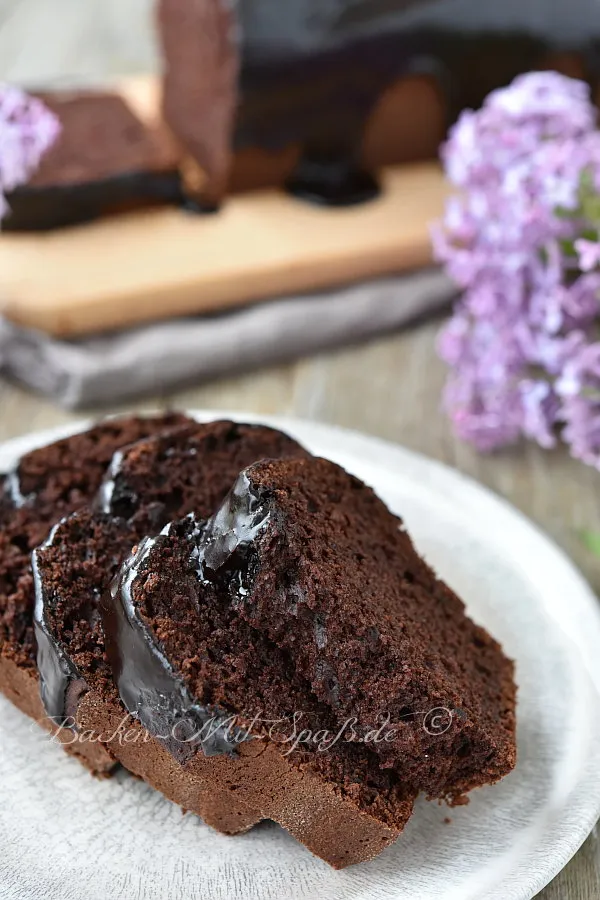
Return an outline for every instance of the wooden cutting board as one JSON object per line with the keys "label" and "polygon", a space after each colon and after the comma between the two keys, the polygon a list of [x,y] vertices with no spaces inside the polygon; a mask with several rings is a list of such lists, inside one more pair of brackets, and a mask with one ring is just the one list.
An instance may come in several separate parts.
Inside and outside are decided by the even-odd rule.
{"label": "wooden cutting board", "polygon": [[308,205],[275,189],[231,196],[217,215],[198,216],[170,207],[112,217],[83,226],[48,233],[0,234],[0,312],[16,323],[58,336],[77,336],[185,314],[213,312],[275,296],[291,295],[421,266],[431,262],[429,224],[440,215],[448,190],[438,165],[429,163],[387,169],[382,173],[383,195],[372,203],[348,209],[327,209]]}

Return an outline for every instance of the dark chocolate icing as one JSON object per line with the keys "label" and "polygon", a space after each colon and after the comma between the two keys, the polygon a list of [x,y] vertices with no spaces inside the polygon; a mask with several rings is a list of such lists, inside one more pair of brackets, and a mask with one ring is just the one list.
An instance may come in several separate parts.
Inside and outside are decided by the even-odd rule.
{"label": "dark chocolate icing", "polygon": [[200,749],[207,756],[235,754],[238,744],[249,737],[242,729],[236,727],[232,716],[214,707],[204,706],[196,702],[161,650],[157,640],[143,619],[132,597],[132,587],[139,574],[143,571],[151,551],[164,538],[167,530],[155,539],[146,538],[125,564],[101,602],[101,613],[106,645],[106,652],[121,699],[128,711],[137,718],[152,735],[159,739],[169,752],[182,764],[194,757]]}
{"label": "dark chocolate icing", "polygon": [[19,470],[19,464],[6,473],[3,485],[3,492],[8,498],[11,504],[16,508],[21,508],[34,499],[34,494],[25,495],[22,493]]}
{"label": "dark chocolate icing", "polygon": [[181,204],[183,200],[179,173],[175,171],[129,173],[97,181],[68,185],[20,187],[6,196],[11,210],[2,222],[3,231],[28,231],[47,230],[74,225],[93,220],[113,211],[125,210],[156,203],[166,203]]}
{"label": "dark chocolate icing", "polygon": [[379,196],[380,190],[378,183],[374,176],[364,170],[357,164],[352,162],[351,157],[343,154],[329,158],[310,153],[307,148],[285,186],[288,192],[294,196],[312,203],[332,207],[345,207],[364,203]]}
{"label": "dark chocolate icing", "polygon": [[266,501],[266,495],[255,489],[244,470],[239,476],[219,509],[207,522],[204,528],[197,528],[194,536],[197,541],[193,554],[201,578],[206,578],[210,572],[215,573],[227,566],[233,558],[238,559],[243,556],[250,544],[269,522],[269,513]]}
{"label": "dark chocolate icing", "polygon": [[100,487],[96,500],[97,505],[101,513],[128,518],[134,511],[139,498],[135,493],[129,491],[124,495],[116,490],[116,480],[120,474],[124,456],[123,451],[119,450],[113,456],[106,475]]}
{"label": "dark chocolate icing", "polygon": [[233,143],[236,149],[257,146],[276,151],[295,143],[304,147],[302,160],[287,187],[294,194],[324,205],[342,205],[370,199],[376,195],[376,183],[358,164],[367,123],[384,91],[401,78],[414,73],[427,73],[436,82],[444,102],[448,125],[464,107],[478,107],[490,90],[509,83],[518,73],[540,66],[548,46],[536,36],[492,33],[466,34],[424,28],[378,32],[368,29],[351,31],[344,39],[320,44],[314,32],[311,44],[276,53],[255,47],[252,33],[243,35],[240,100]]}
{"label": "dark chocolate icing", "polygon": [[46,617],[46,604],[47,600],[40,575],[38,563],[39,552],[52,544],[56,533],[62,523],[60,521],[51,532],[46,543],[32,553],[32,563],[35,591],[35,600],[33,621],[37,647],[37,663],[40,679],[40,690],[42,702],[48,716],[55,724],[72,727],[73,723],[70,713],[68,699],[69,688],[75,683],[81,681],[79,674],[74,664],[65,652],[49,627]]}
{"label": "dark chocolate icing", "polygon": [[184,197],[180,205],[183,210],[191,214],[204,215],[210,215],[218,213],[221,207],[218,204],[192,197]]}
{"label": "dark chocolate icing", "polygon": [[197,528],[191,536],[193,543],[191,558],[201,581],[214,585],[220,590],[225,591],[233,605],[242,603],[249,593],[254,579],[256,568],[256,557],[255,540],[266,527],[270,519],[266,494],[259,491],[252,485],[246,473],[242,472],[217,512],[208,520],[204,529]]}

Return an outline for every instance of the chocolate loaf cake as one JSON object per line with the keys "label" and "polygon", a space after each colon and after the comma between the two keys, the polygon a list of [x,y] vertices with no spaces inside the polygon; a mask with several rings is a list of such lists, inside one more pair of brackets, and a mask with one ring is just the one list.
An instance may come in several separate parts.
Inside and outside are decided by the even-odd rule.
{"label": "chocolate loaf cake", "polygon": [[[305,452],[296,442],[277,430],[225,421],[200,425],[196,423],[157,435],[116,453],[97,500],[105,512],[83,510],[59,522],[47,542],[32,555],[36,587],[35,625],[42,698],[47,715],[59,724],[78,720],[81,727],[71,746],[87,746],[92,731],[96,741],[102,733],[114,758],[153,784],[153,773],[159,759],[163,775],[166,767],[174,769],[169,778],[174,787],[168,795],[221,831],[236,833],[246,830],[260,818],[228,795],[220,802],[218,788],[195,778],[191,793],[186,781],[178,785],[176,767],[160,747],[147,748],[142,726],[128,722],[103,656],[103,638],[99,623],[98,601],[119,564],[148,528],[159,528],[172,517],[196,508],[206,515],[222,501],[236,472],[250,461],[264,457],[306,456]],[[78,715],[80,703],[89,715]],[[128,733],[127,741],[123,739],[123,727]]]}
{"label": "chocolate loaf cake", "polygon": [[[512,769],[515,759],[513,667],[490,636],[467,619],[462,604],[417,555],[401,525],[367,487],[326,460],[297,460],[258,462],[240,476],[221,509],[206,523],[191,516],[143,542],[121,571],[101,607],[107,652],[122,701],[182,767],[181,778],[210,778],[221,787],[235,787],[236,797],[263,816],[277,820],[314,852],[338,868],[373,856],[402,830],[417,792],[459,803],[470,788],[496,781]],[[213,759],[201,751],[207,735],[220,754]],[[153,783],[169,796],[169,780],[155,778]]]}
{"label": "chocolate loaf cake", "polygon": [[[201,208],[213,208],[227,191],[286,185],[292,193],[314,202],[338,205],[364,201],[377,195],[376,172],[381,166],[435,157],[447,128],[462,108],[479,106],[489,91],[507,84],[522,71],[551,68],[597,83],[595,50],[584,25],[585,12],[568,25],[577,38],[566,41],[551,17],[543,16],[539,4],[524,1],[519,8],[490,12],[488,5],[476,2],[456,4],[419,0],[287,0],[285,17],[271,0],[242,0],[234,5],[224,0],[158,0],[158,21],[164,61],[164,115],[186,154],[183,177],[188,197]],[[567,44],[570,52],[556,51]]]}
{"label": "chocolate loaf cake", "polygon": [[10,212],[1,226],[7,230],[44,230],[86,222],[112,212],[127,210],[158,203],[181,202],[178,153],[164,127],[144,122],[136,114],[124,98],[115,93],[88,91],[44,92],[38,95],[61,122],[61,133],[26,186],[19,187],[8,195]]}
{"label": "chocolate loaf cake", "polygon": [[[111,459],[118,448],[148,435],[188,423],[187,417],[177,414],[167,414],[159,417],[117,419],[105,422],[89,430],[28,453],[2,480],[0,499],[0,690],[22,711],[42,724],[50,726],[40,702],[33,623],[34,591],[30,552],[45,540],[51,527],[63,516],[81,507],[96,495]],[[87,756],[87,762],[95,771],[105,771],[115,764],[100,748],[91,745],[81,749]]]}

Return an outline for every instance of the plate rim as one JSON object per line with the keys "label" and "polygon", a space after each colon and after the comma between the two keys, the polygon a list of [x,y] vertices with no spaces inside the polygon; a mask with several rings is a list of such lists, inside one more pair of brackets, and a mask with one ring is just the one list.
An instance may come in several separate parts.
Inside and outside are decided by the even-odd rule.
{"label": "plate rim", "polygon": [[[200,422],[224,418],[251,423],[262,423],[288,431],[302,442],[302,432],[306,429],[323,435],[324,440],[342,436],[351,446],[350,454],[361,457],[361,446],[382,456],[427,469],[434,481],[441,480],[473,502],[482,502],[503,519],[513,520],[530,545],[537,546],[552,556],[562,575],[576,587],[577,627],[573,638],[576,643],[589,637],[591,644],[593,631],[600,637],[600,608],[596,594],[584,576],[562,548],[539,526],[507,500],[476,480],[445,463],[386,439],[334,424],[286,415],[264,414],[241,410],[193,408],[179,410]],[[506,900],[531,900],[558,875],[579,850],[600,818],[600,754],[592,770],[582,769],[578,785],[589,784],[597,789],[588,791],[589,802],[577,824],[571,823],[570,839],[549,847],[535,846],[528,851],[530,857],[535,854],[535,876],[520,884],[510,884]],[[95,423],[129,415],[151,416],[162,411],[157,409],[139,412],[126,411],[106,416],[81,418],[61,425],[30,431],[0,443],[0,460],[7,456],[17,459],[23,453],[45,444],[85,430]],[[582,662],[600,694],[600,658],[593,652],[594,648],[588,647]],[[564,624],[556,617],[551,609],[547,609],[555,624],[562,628]],[[527,855],[519,864],[519,869],[525,866]],[[508,877],[514,878],[514,870]],[[0,461],[0,472],[4,471]]]}

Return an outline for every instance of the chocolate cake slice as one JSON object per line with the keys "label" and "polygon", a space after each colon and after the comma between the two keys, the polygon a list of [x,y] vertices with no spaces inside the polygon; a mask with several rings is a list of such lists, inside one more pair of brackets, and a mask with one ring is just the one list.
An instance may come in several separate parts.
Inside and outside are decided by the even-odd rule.
{"label": "chocolate cake slice", "polygon": [[[21,710],[42,724],[49,725],[40,702],[36,660],[36,646],[33,628],[34,589],[30,555],[46,538],[51,527],[63,516],[82,506],[96,495],[109,463],[118,448],[152,434],[191,422],[188,418],[179,414],[170,413],[150,418],[134,417],[107,421],[81,434],[77,434],[26,454],[2,480],[0,499],[0,690]],[[115,764],[101,748],[90,746],[85,749],[88,765],[95,771],[105,771]]]}
{"label": "chocolate cake slice", "polygon": [[494,640],[466,616],[463,604],[418,555],[401,521],[391,514],[371,489],[327,460],[308,459],[257,463],[241,474],[228,498],[197,539],[190,563],[195,565],[197,603],[203,610],[206,592],[237,610],[239,616],[266,635],[276,647],[293,658],[296,672],[331,711],[338,726],[355,716],[358,741],[385,724],[386,738],[372,746],[382,768],[400,771],[405,784],[430,796],[457,802],[472,788],[501,779],[515,764],[515,690],[512,665]]}
{"label": "chocolate cake slice", "polygon": [[[338,868],[373,856],[401,832],[418,792],[461,803],[467,790],[499,779],[513,768],[515,757],[513,667],[490,636],[467,619],[462,604],[417,555],[404,529],[368,487],[325,460],[260,461],[242,473],[221,508],[207,523],[192,516],[169,526],[157,537],[143,542],[121,571],[101,605],[107,653],[123,703],[182,765],[182,777],[210,777],[220,786],[235,787],[236,797],[264,816],[277,820],[318,855]],[[202,738],[217,731],[224,753],[207,765]],[[153,783],[169,796],[173,784],[158,777]]]}
{"label": "chocolate cake slice", "polygon": [[[412,812],[415,792],[406,789],[395,772],[380,769],[376,755],[342,736],[330,710],[311,693],[308,685],[298,677],[294,660],[239,617],[231,603],[221,604],[205,593],[198,608],[196,570],[192,558],[203,523],[192,515],[168,528],[157,539],[146,539],[124,566],[101,607],[108,659],[123,703],[163,748],[161,760],[153,765],[151,783],[172,799],[206,781],[234,793],[236,799],[254,810],[257,816],[275,820],[316,854],[337,869],[372,858],[399,836]],[[178,763],[180,769],[162,768],[165,754]],[[88,725],[91,711],[80,705],[79,714]],[[156,756],[147,743],[142,751]],[[92,703],[92,714],[98,714],[98,704]]]}
{"label": "chocolate cake slice", "polygon": [[[99,746],[111,759],[141,775],[140,766],[128,766],[129,761],[148,754],[148,736],[141,725],[130,718],[120,702],[104,657],[104,644],[97,605],[103,588],[137,538],[135,527],[124,520],[84,509],[70,515],[56,525],[46,543],[32,554],[36,587],[35,626],[42,702],[47,716],[59,726],[64,745],[86,755],[90,747]],[[196,780],[193,801],[187,804],[208,824],[223,833],[236,834],[247,831],[261,818],[223,790]],[[88,713],[85,727],[75,728],[80,702]],[[186,795],[174,792],[173,799],[186,807]],[[160,760],[161,748],[156,744],[153,764]]]}
{"label": "chocolate cake slice", "polygon": [[[146,763],[147,748],[138,749],[148,739],[140,725],[128,721],[103,658],[103,638],[99,624],[98,601],[121,561],[150,526],[158,529],[171,518],[196,508],[207,516],[223,499],[237,470],[262,456],[306,456],[306,452],[288,436],[271,428],[220,421],[202,425],[194,424],[169,431],[133,445],[116,454],[99,495],[99,504],[106,512],[86,509],[60,521],[45,544],[32,554],[36,588],[35,625],[42,698],[47,715],[63,726],[83,719],[78,714],[79,704],[95,710],[69,743],[85,746],[103,735],[114,758],[151,782],[159,759],[162,773],[174,763],[160,747],[155,747],[150,762]],[[220,803],[218,789],[196,780],[190,789],[186,782],[170,793],[171,798],[202,816],[212,826],[232,834],[247,829],[259,819],[230,795]]]}
{"label": "chocolate cake slice", "polygon": [[164,127],[142,121],[122,96],[115,93],[81,90],[40,93],[38,95],[61,122],[61,131],[57,140],[44,157],[38,169],[27,184],[8,194],[10,213],[3,222],[3,229],[16,231],[31,230],[44,230],[86,222],[115,211],[123,211],[149,205],[180,202],[179,154]]}
{"label": "chocolate cake slice", "polygon": [[229,156],[238,99],[237,89],[239,66],[237,47],[238,27],[234,5],[224,0],[158,0],[157,15],[165,62],[163,85],[163,115],[180,142],[185,155],[182,167],[182,178],[190,207],[208,211],[216,208],[226,189],[229,172]]}

